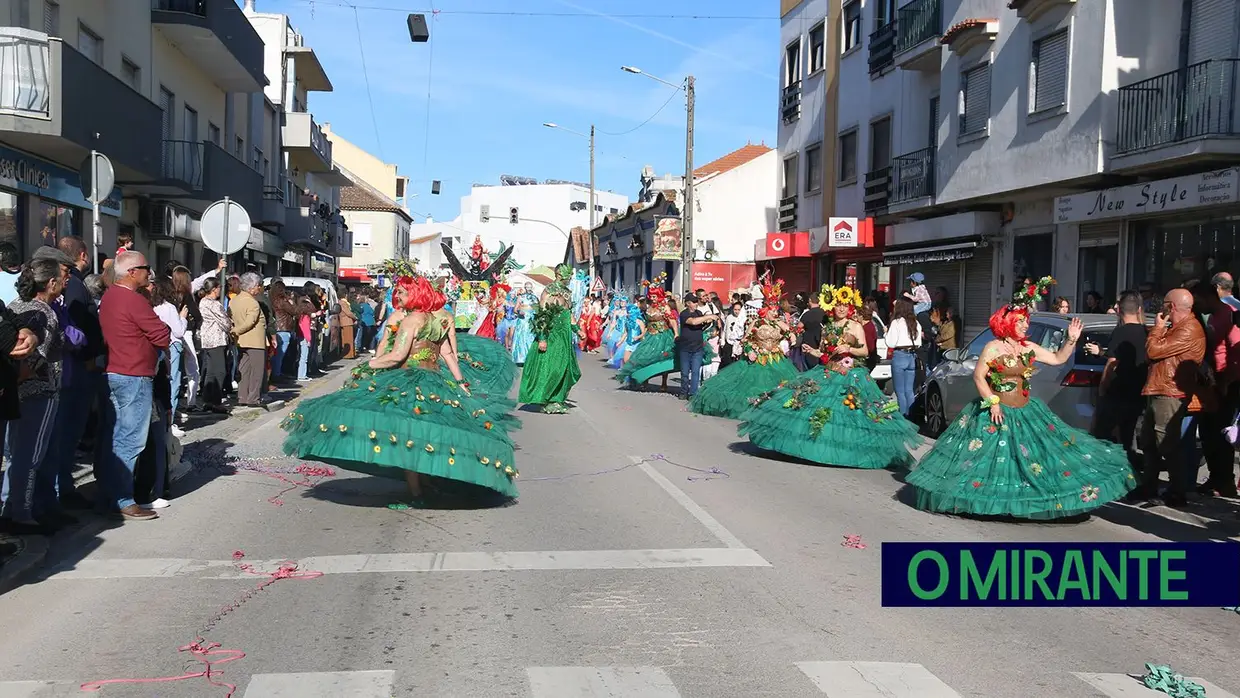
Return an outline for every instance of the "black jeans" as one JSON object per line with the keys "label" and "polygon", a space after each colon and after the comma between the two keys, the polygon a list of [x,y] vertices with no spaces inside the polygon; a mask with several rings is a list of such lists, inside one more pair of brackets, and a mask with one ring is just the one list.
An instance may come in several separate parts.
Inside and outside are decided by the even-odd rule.
{"label": "black jeans", "polygon": [[202,350],[205,361],[205,367],[202,373],[203,379],[202,394],[205,405],[218,406],[222,404],[225,392],[228,364],[227,348],[222,346]]}
{"label": "black jeans", "polygon": [[1145,399],[1139,395],[1135,396],[1124,396],[1109,395],[1099,398],[1091,434],[1097,438],[1113,441],[1123,446],[1133,469],[1139,472],[1143,469],[1143,463],[1135,448],[1136,428],[1141,415],[1145,408]]}
{"label": "black jeans", "polygon": [[1229,427],[1236,416],[1237,405],[1240,400],[1240,385],[1233,384],[1222,398],[1219,409],[1213,412],[1200,414],[1198,421],[1201,447],[1209,472],[1208,484],[1217,490],[1229,493],[1236,490],[1235,471],[1235,447],[1227,441],[1222,432],[1225,428]]}

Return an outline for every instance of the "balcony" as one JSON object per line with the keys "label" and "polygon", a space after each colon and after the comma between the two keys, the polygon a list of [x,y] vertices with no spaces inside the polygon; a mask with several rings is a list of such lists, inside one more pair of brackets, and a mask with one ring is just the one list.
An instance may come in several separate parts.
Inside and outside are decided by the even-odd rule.
{"label": "balcony", "polygon": [[1199,63],[1119,88],[1118,93],[1116,152],[1112,163],[1115,169],[1147,169],[1153,165],[1185,160],[1233,159],[1240,154],[1240,90],[1237,59],[1216,59]]}
{"label": "balcony", "polygon": [[894,47],[895,61],[900,68],[913,71],[938,72],[941,67],[941,48],[939,41],[942,31],[941,0],[914,0],[897,11],[898,32]]}
{"label": "balcony", "polygon": [[870,35],[869,40],[869,57],[868,61],[870,75],[872,79],[880,76],[894,66],[894,50],[897,37],[897,22],[893,21],[884,25]]}
{"label": "balcony", "polygon": [[352,238],[346,227],[340,223],[329,223],[326,231],[327,241],[328,253],[337,258],[352,256]]}
{"label": "balcony", "polygon": [[163,140],[162,148],[161,184],[173,187],[189,195],[204,193],[204,142],[177,140]]}
{"label": "balcony", "polygon": [[280,227],[285,225],[287,208],[284,201],[284,191],[281,187],[273,186],[263,186],[262,201],[259,213],[252,217],[255,225],[270,227]]}
{"label": "balcony", "polygon": [[289,79],[298,81],[308,91],[318,91],[329,92],[333,91],[333,86],[316,54],[313,49],[305,45],[303,37],[299,34],[289,29],[286,38],[285,52],[292,61],[294,73]]}
{"label": "balcony", "polygon": [[867,214],[874,215],[880,215],[886,213],[889,202],[891,187],[891,167],[884,167],[865,173],[865,184],[864,207]]}
{"label": "balcony", "polygon": [[260,92],[268,83],[264,71],[264,44],[235,0],[151,0],[151,22],[187,57],[202,70],[209,73],[212,80],[226,92]]}
{"label": "balcony", "polygon": [[784,123],[789,123],[798,119],[800,115],[801,99],[801,82],[798,80],[783,88],[780,101],[782,119]]}
{"label": "balcony", "polygon": [[296,207],[288,206],[286,213],[286,221],[284,226],[281,230],[281,237],[287,245],[302,245],[312,247],[325,252],[328,248],[327,232],[329,224],[309,207]]}
{"label": "balcony", "polygon": [[119,181],[151,181],[161,175],[160,127],[161,113],[157,105],[59,39],[34,31],[13,27],[0,27],[0,141],[75,168],[93,148],[111,158]]}
{"label": "balcony", "polygon": [[332,145],[309,113],[290,112],[284,114],[284,124],[282,128],[283,147],[289,153],[289,167],[304,172],[332,172]]}
{"label": "balcony", "polygon": [[262,210],[262,175],[214,143],[179,140],[163,140],[162,177],[158,185],[143,193],[169,198],[180,198],[209,203],[228,197],[244,207],[254,221],[260,218]]}
{"label": "balcony", "polygon": [[789,231],[794,231],[797,227],[797,220],[798,198],[796,194],[781,198],[779,202],[778,215],[778,224],[780,232]]}
{"label": "balcony", "polygon": [[928,147],[923,149],[895,157],[891,165],[892,179],[890,205],[894,208],[902,204],[907,205],[919,203],[935,195],[934,175],[935,163],[935,148]]}

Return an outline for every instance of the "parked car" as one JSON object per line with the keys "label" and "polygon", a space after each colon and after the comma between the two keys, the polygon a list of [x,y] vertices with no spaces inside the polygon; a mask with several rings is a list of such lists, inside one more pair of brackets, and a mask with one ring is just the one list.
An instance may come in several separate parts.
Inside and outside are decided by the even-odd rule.
{"label": "parked car", "polygon": [[879,363],[871,370],[871,377],[883,391],[891,395],[893,388],[890,384],[890,380],[892,376],[891,357],[884,337],[880,336],[877,341],[875,354],[879,357]]}
{"label": "parked car", "polygon": [[[1043,312],[1031,314],[1028,339],[1052,351],[1058,351],[1066,339],[1068,326],[1072,318],[1079,318],[1084,326],[1081,338],[1073,355],[1064,365],[1056,366],[1036,365],[1031,381],[1031,394],[1046,403],[1054,413],[1071,426],[1086,430],[1091,427],[1096,403],[1098,386],[1106,360],[1105,354],[1096,356],[1085,353],[1084,346],[1088,343],[1096,343],[1105,349],[1118,321],[1117,316],[1104,314],[1062,314]],[[943,361],[928,374],[919,400],[926,434],[935,438],[945,430],[950,420],[971,401],[977,399],[977,390],[973,382],[973,375],[980,353],[986,344],[996,338],[989,328],[974,337],[965,347],[945,352]]]}

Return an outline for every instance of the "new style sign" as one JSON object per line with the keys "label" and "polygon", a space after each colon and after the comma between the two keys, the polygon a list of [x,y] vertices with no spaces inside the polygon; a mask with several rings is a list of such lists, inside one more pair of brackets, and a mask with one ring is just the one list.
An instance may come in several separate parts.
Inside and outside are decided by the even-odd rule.
{"label": "new style sign", "polygon": [[1060,224],[1140,216],[1204,207],[1229,204],[1240,201],[1240,170],[1231,168],[1216,171],[1057,198],[1055,202],[1055,220]]}

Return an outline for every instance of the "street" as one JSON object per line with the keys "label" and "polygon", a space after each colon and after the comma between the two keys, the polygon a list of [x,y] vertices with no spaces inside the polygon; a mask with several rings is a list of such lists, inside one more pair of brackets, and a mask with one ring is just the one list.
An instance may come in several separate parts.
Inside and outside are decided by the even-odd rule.
{"label": "street", "polygon": [[[519,503],[499,509],[391,510],[386,505],[403,495],[403,483],[353,475],[276,474],[300,463],[279,457],[282,411],[235,423],[227,453],[251,465],[228,476],[208,462],[178,483],[176,501],[155,521],[91,525],[54,544],[42,574],[0,597],[0,698],[81,696],[83,683],[127,679],[135,682],[103,684],[97,695],[119,697],[224,697],[231,683],[241,698],[438,696],[566,698],[570,696],[920,698],[1146,697],[1161,696],[1138,683],[1148,661],[1201,679],[1209,698],[1234,698],[1240,691],[1240,615],[1220,609],[883,609],[880,604],[880,544],[884,541],[1090,541],[1203,540],[1224,535],[1130,507],[1112,504],[1084,523],[1007,524],[924,514],[897,499],[901,483],[889,472],[827,468],[760,457],[736,442],[735,422],[693,415],[669,395],[621,391],[595,357],[583,356],[583,381],[571,392],[577,408],[563,416],[521,411]],[[219,646],[203,659],[218,663],[207,675],[153,683],[153,679],[203,673],[193,651],[177,652],[200,637]],[[337,370],[317,391],[334,389],[344,373]]]}

